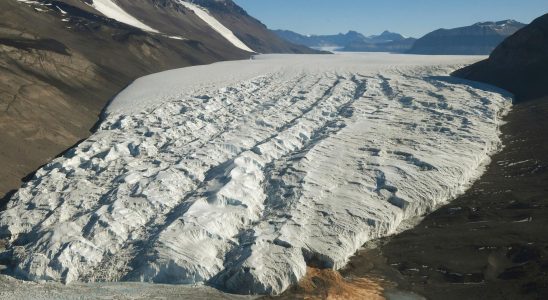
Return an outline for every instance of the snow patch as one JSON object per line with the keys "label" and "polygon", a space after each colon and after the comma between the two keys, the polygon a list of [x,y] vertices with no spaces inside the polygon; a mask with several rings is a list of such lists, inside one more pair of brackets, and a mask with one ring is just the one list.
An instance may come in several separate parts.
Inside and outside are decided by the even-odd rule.
{"label": "snow patch", "polygon": [[200,18],[232,44],[236,47],[245,51],[251,52],[255,52],[242,42],[231,30],[226,27],[211,15],[208,11],[201,7],[192,3],[187,2],[183,0],[179,0],[179,3],[191,10]]}
{"label": "snow patch", "polygon": [[118,21],[141,29],[149,32],[160,33],[156,30],[143,23],[125,11],[114,2],[111,0],[94,0],[92,5],[96,10],[100,12],[107,17]]}

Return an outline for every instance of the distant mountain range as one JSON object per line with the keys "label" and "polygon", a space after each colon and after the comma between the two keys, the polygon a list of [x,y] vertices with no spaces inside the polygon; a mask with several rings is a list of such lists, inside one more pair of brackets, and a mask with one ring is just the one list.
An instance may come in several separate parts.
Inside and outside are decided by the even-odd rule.
{"label": "distant mountain range", "polygon": [[506,38],[525,26],[526,25],[513,20],[507,20],[498,22],[487,22],[479,23],[469,26],[450,29],[439,29],[432,32],[417,40],[408,53],[419,54],[440,55],[444,54],[449,55],[485,55],[489,54]]}
{"label": "distant mountain range", "polygon": [[508,38],[495,49],[488,59],[467,67],[455,72],[453,75],[476,81],[480,81],[495,85],[505,89],[515,94],[515,101],[518,102],[540,98],[548,97],[548,13],[537,19]]}
{"label": "distant mountain range", "polygon": [[386,31],[379,35],[367,36],[355,31],[350,31],[346,34],[328,35],[304,35],[286,30],[274,30],[278,36],[292,43],[307,46],[315,49],[358,52],[388,52],[435,55],[487,55],[506,38],[526,25],[513,20],[504,20],[506,21],[477,23],[470,26],[448,29],[439,29],[427,34],[419,39],[407,38],[400,34]]}
{"label": "distant mountain range", "polygon": [[356,31],[350,31],[345,34],[342,33],[334,35],[304,35],[287,30],[275,30],[274,32],[280,37],[292,43],[307,46],[316,49],[326,50],[349,51],[394,52],[404,52],[411,47],[415,39],[402,36],[401,34],[385,31],[379,35],[366,36]]}

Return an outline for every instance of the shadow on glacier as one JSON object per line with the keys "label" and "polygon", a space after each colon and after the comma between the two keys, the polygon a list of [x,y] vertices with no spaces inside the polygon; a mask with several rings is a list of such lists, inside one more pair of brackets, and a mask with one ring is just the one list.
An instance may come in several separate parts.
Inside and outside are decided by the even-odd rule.
{"label": "shadow on glacier", "polygon": [[514,95],[508,91],[493,85],[475,81],[464,79],[458,77],[452,76],[428,76],[423,79],[431,83],[435,81],[446,82],[444,83],[466,85],[476,89],[480,89],[489,92],[497,93],[502,95],[506,97],[514,98]]}

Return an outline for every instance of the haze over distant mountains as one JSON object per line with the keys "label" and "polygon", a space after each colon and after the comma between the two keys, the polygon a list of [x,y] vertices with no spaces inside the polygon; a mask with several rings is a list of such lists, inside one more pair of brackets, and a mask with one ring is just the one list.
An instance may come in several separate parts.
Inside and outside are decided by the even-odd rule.
{"label": "haze over distant mountains", "polygon": [[407,38],[400,34],[388,31],[385,31],[379,35],[366,36],[356,31],[349,31],[345,34],[341,33],[334,35],[304,35],[288,30],[275,30],[274,32],[280,37],[292,43],[307,46],[315,49],[345,51],[360,51],[383,52],[403,52],[409,49],[415,40],[414,38]]}
{"label": "haze over distant mountains", "polygon": [[346,34],[328,35],[304,35],[286,30],[274,30],[276,34],[287,41],[317,49],[342,51],[365,52],[389,52],[436,55],[487,55],[506,38],[526,25],[513,20],[505,20],[497,22],[481,22],[469,26],[450,29],[439,29],[427,34],[419,39],[405,37],[401,34],[385,31],[379,35],[367,36],[355,31],[350,31]]}
{"label": "haze over distant mountains", "polygon": [[19,186],[21,178],[79,140],[89,135],[89,129],[97,120],[97,115],[108,99],[137,77],[164,70],[231,59],[248,59],[252,51],[263,53],[309,53],[314,51],[306,47],[291,44],[279,38],[232,1],[200,0],[189,1],[169,0],[73,0],[51,1],[1,0],[0,5],[0,106],[0,166],[0,195]]}

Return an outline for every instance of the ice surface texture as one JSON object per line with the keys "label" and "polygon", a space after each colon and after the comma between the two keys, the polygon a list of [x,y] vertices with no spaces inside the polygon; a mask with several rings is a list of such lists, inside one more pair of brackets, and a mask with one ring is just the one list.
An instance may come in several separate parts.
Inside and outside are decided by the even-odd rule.
{"label": "ice surface texture", "polygon": [[338,268],[366,241],[393,233],[403,220],[425,213],[459,193],[480,174],[482,166],[499,146],[498,130],[501,115],[510,108],[510,100],[503,95],[475,88],[445,76],[469,59],[454,57],[419,57],[380,54],[370,55],[353,54],[316,56],[260,56],[255,60],[221,63],[160,73],[138,80],[115,100],[99,130],[80,145],[43,167],[12,199],[7,210],[0,214],[0,235],[11,236],[10,249],[19,274],[31,280],[78,281],[141,281],[186,284],[204,282],[225,290],[242,293],[279,293],[305,275],[307,265]]}

